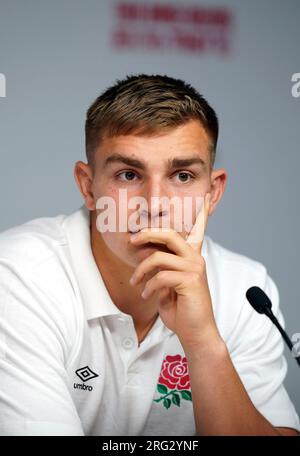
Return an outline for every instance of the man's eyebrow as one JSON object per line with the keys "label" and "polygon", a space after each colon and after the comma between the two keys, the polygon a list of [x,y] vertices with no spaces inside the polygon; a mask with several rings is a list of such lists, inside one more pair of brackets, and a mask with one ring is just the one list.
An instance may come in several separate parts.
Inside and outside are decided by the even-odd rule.
{"label": "man's eyebrow", "polygon": [[[138,159],[135,159],[125,155],[119,153],[115,153],[106,158],[104,164],[104,168],[108,166],[109,164],[114,163],[123,163],[127,165],[132,166],[144,170],[146,169],[146,163]],[[193,157],[177,158],[169,159],[167,162],[168,169],[179,168],[186,167],[195,164],[199,164],[205,168],[206,164],[204,160],[198,156],[191,156]]]}
{"label": "man's eyebrow", "polygon": [[173,168],[177,168],[186,167],[195,164],[199,164],[203,167],[206,167],[206,164],[204,160],[198,156],[192,156],[194,157],[180,158],[174,158],[169,160],[168,163],[168,167],[172,169]]}
{"label": "man's eyebrow", "polygon": [[109,164],[114,163],[124,163],[124,164],[145,170],[146,169],[146,165],[141,161],[118,153],[115,153],[106,158],[106,159],[104,163],[104,168],[108,166]]}

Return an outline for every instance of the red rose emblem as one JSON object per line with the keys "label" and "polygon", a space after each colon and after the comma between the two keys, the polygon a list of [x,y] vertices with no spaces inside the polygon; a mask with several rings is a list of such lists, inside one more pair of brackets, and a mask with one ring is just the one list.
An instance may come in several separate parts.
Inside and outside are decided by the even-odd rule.
{"label": "red rose emblem", "polygon": [[184,390],[190,389],[190,380],[188,371],[188,367],[186,357],[182,357],[179,354],[174,356],[170,355],[167,355],[163,362],[161,370],[159,379],[159,383],[164,385],[171,389]]}

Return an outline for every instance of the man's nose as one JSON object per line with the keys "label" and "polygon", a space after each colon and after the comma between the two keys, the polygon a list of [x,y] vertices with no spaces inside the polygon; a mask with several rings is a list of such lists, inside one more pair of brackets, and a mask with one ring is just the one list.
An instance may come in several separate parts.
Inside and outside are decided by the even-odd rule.
{"label": "man's nose", "polygon": [[147,203],[147,209],[143,208],[141,209],[140,214],[141,218],[145,221],[149,223],[158,223],[161,218],[165,218],[169,216],[169,206],[167,202],[170,197],[168,190],[164,184],[160,180],[156,179],[152,179],[144,186],[143,190],[142,195],[145,199]]}

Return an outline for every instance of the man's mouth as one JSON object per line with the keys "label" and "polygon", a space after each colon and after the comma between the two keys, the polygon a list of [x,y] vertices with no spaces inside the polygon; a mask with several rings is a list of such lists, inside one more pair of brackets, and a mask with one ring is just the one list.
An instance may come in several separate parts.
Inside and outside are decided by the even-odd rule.
{"label": "man's mouth", "polygon": [[[151,231],[151,227],[145,226],[146,227],[142,227],[137,230],[133,231],[131,230],[129,230],[127,231],[131,234],[135,234],[139,232],[144,229],[150,229]],[[159,227],[155,227],[155,230],[160,229]]]}

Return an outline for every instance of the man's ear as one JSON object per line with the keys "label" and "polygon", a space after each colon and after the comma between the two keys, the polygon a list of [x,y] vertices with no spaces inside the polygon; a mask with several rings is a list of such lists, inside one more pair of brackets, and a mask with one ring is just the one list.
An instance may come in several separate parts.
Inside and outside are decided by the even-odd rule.
{"label": "man's ear", "polygon": [[89,210],[94,211],[95,207],[94,196],[92,191],[93,173],[91,166],[81,161],[77,161],[74,168],[74,177],[78,187],[85,201],[86,206]]}
{"label": "man's ear", "polygon": [[212,215],[216,208],[224,193],[226,184],[227,182],[227,173],[222,167],[221,169],[213,170],[211,173],[211,188],[210,192],[211,194],[210,202],[209,215]]}

